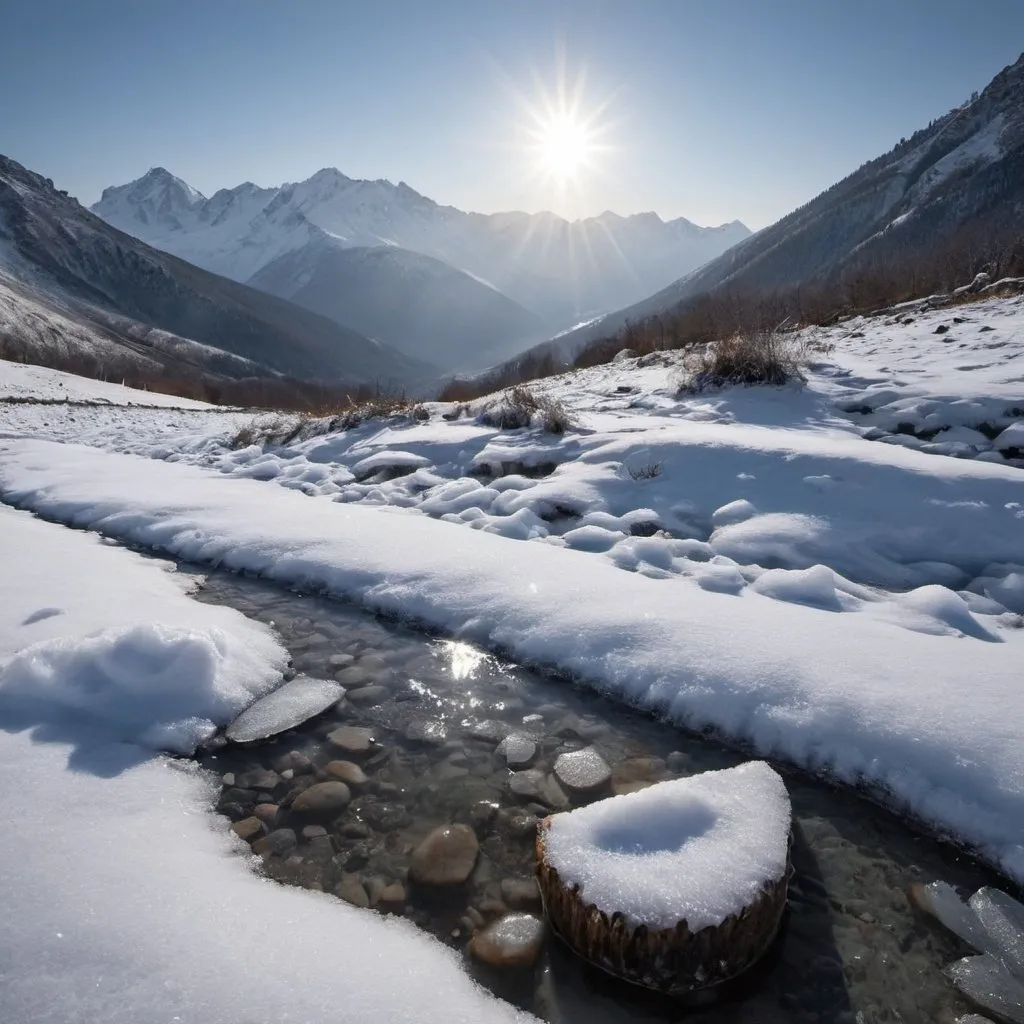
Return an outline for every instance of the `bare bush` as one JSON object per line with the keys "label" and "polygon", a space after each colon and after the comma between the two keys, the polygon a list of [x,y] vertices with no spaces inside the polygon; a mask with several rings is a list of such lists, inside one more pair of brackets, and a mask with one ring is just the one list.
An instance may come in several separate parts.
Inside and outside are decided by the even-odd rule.
{"label": "bare bush", "polygon": [[627,471],[633,480],[640,480],[653,479],[659,477],[663,471],[663,462],[659,461],[637,466],[631,466],[627,465]]}
{"label": "bare bush", "polygon": [[801,368],[807,361],[805,346],[798,336],[772,330],[741,332],[687,352],[682,361],[681,391],[697,392],[733,385],[782,385],[794,380],[804,380]]}
{"label": "bare bush", "polygon": [[549,396],[538,395],[526,387],[516,386],[506,391],[490,404],[486,405],[477,417],[480,423],[504,430],[519,429],[533,425],[536,420],[547,433],[562,434],[576,425],[574,418],[564,403]]}

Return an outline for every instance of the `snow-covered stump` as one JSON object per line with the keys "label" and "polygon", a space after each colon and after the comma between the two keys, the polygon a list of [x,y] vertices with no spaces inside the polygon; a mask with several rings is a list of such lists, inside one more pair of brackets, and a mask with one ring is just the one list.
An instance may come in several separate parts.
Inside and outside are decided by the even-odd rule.
{"label": "snow-covered stump", "polygon": [[673,996],[722,983],[750,968],[768,950],[780,926],[792,870],[790,858],[791,805],[783,780],[765,762],[752,762],[733,768],[666,782],[544,819],[537,837],[538,876],[546,912],[554,931],[580,956],[618,978]]}

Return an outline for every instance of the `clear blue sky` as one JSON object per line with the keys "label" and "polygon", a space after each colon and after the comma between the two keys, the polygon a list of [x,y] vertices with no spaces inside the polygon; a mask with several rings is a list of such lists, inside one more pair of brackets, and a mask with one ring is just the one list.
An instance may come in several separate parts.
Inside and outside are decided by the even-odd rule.
{"label": "clear blue sky", "polygon": [[[162,164],[207,194],[249,179],[268,186],[301,179],[326,165],[352,176],[402,180],[436,200],[470,210],[549,209],[568,215],[652,210],[709,224],[739,218],[755,229],[771,222],[968,97],[1024,49],[1024,0],[342,0],[173,0],[5,0],[0,25],[0,151],[52,178],[87,204],[103,190]],[[585,69],[584,109],[601,109],[603,151],[567,191],[539,177],[524,143],[525,110],[554,88],[560,62],[573,80]]]}

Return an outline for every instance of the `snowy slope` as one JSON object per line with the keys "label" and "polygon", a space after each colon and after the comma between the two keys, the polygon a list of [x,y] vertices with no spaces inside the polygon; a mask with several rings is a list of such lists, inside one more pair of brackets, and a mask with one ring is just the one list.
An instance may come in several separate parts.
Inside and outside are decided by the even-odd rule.
{"label": "snowy slope", "polygon": [[[560,437],[535,427],[500,431],[480,418],[491,398],[468,410],[433,404],[428,421],[396,419],[333,433],[329,423],[307,423],[289,443],[230,448],[234,425],[185,413],[96,409],[74,424],[25,409],[9,433],[81,441],[141,459],[36,441],[0,441],[0,488],[7,499],[126,539],[328,590],[508,649],[523,660],[549,665],[689,726],[710,727],[758,749],[871,788],[891,803],[977,847],[1014,877],[1024,878],[1024,703],[1019,700],[1024,635],[1024,462],[1014,445],[1024,434],[1024,302],[1018,299],[848,322],[808,338],[822,349],[806,386],[678,396],[673,356],[621,362],[539,382],[535,391],[563,401],[579,424]],[[287,422],[267,425],[281,437],[292,429]]]}
{"label": "snowy slope", "polygon": [[[473,986],[453,955],[404,921],[388,920],[321,894],[273,885],[246,868],[247,849],[212,812],[213,784],[187,764],[156,755],[153,749],[188,733],[202,717],[226,722],[255,692],[277,682],[288,655],[267,630],[232,610],[196,603],[184,595],[188,581],[161,563],[103,544],[96,536],[70,531],[0,507],[0,771],[9,826],[0,831],[0,875],[5,927],[0,938],[0,1019],[6,1022],[197,1022],[235,1024],[241,1020],[364,1022],[371,1019],[450,1022],[507,1021],[527,1019]],[[274,969],[258,967],[273,949]]]}
{"label": "snowy slope", "polygon": [[258,270],[287,253],[328,237],[339,247],[399,247],[439,259],[492,285],[546,321],[552,330],[572,325],[587,311],[600,311],[638,299],[709,260],[750,233],[739,221],[715,228],[701,228],[682,218],[663,223],[654,213],[622,218],[611,213],[571,223],[550,213],[471,214],[437,204],[403,183],[351,179],[334,169],[323,169],[304,181],[261,190],[250,183],[219,192],[208,201],[161,167],[134,182],[106,189],[93,211],[115,226],[177,256],[240,281],[249,281]]}

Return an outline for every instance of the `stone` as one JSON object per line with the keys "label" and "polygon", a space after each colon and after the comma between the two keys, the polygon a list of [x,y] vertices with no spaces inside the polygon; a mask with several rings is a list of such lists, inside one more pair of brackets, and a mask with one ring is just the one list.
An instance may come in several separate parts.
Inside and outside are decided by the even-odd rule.
{"label": "stone", "polygon": [[351,821],[343,824],[338,830],[338,834],[344,838],[355,839],[367,839],[371,834],[371,828],[362,822]]}
{"label": "stone", "polygon": [[430,744],[441,744],[447,739],[448,731],[446,725],[442,722],[430,719],[421,719],[412,722],[406,729],[404,733],[405,738],[411,742]]}
{"label": "stone", "polygon": [[670,771],[677,773],[688,774],[692,772],[692,760],[688,754],[680,751],[672,751],[667,758],[667,765]]}
{"label": "stone", "polygon": [[228,789],[236,787],[236,778],[234,773],[225,773],[222,777],[222,785]]}
{"label": "stone", "polygon": [[237,784],[242,788],[260,791],[272,791],[280,784],[281,778],[278,773],[268,769],[258,768],[236,776]]}
{"label": "stone", "polygon": [[354,807],[360,818],[374,829],[380,832],[389,832],[399,828],[405,828],[412,824],[412,816],[403,805],[379,801],[369,801],[362,797],[358,808]]}
{"label": "stone", "polygon": [[279,856],[285,856],[297,847],[297,839],[293,829],[283,828],[274,831],[254,842],[252,848],[256,854],[273,854]]}
{"label": "stone", "polygon": [[280,757],[274,764],[274,768],[283,775],[284,771],[290,771],[295,775],[307,774],[313,770],[313,764],[309,757],[295,749]]}
{"label": "stone", "polygon": [[322,825],[307,825],[302,828],[301,833],[302,837],[307,840],[311,840],[328,836],[327,830]]}
{"label": "stone", "polygon": [[383,912],[400,914],[405,904],[407,896],[405,886],[398,882],[393,882],[383,887],[379,892],[376,907]]}
{"label": "stone", "polygon": [[314,784],[303,791],[293,801],[291,807],[294,812],[303,814],[335,816],[347,806],[351,799],[351,792],[345,783],[338,781],[327,781]]}
{"label": "stone", "polygon": [[328,777],[342,782],[354,789],[364,786],[369,782],[369,778],[360,766],[353,762],[341,760],[336,760],[328,763],[324,768],[324,772]]}
{"label": "stone", "polygon": [[381,704],[389,698],[390,690],[387,686],[373,684],[348,692],[348,700],[354,705],[360,707],[369,707]]}
{"label": "stone", "polygon": [[542,903],[540,889],[535,878],[520,879],[512,878],[506,878],[501,881],[501,898],[512,910],[540,910]]}
{"label": "stone", "polygon": [[509,780],[509,787],[512,792],[524,799],[538,802],[551,809],[566,809],[569,805],[569,801],[555,777],[549,776],[536,768],[514,773]]}
{"label": "stone", "polygon": [[636,792],[650,787],[655,784],[651,781],[636,780],[634,781],[623,782],[615,781],[612,784],[612,791],[613,795],[618,796]]}
{"label": "stone", "polygon": [[344,874],[334,889],[335,895],[356,907],[369,907],[369,900],[366,890],[357,874]]}
{"label": "stone", "polygon": [[480,800],[471,806],[469,812],[469,822],[478,832],[485,831],[493,821],[500,805],[495,801],[489,800]]}
{"label": "stone", "polygon": [[554,772],[560,783],[573,792],[592,793],[606,786],[611,778],[611,769],[594,747],[589,747],[560,755],[554,764]]}
{"label": "stone", "polygon": [[510,728],[505,722],[488,719],[474,722],[467,729],[467,735],[474,739],[493,742],[498,742],[504,739],[510,732]]}
{"label": "stone", "polygon": [[263,822],[257,817],[251,816],[235,822],[231,825],[232,831],[241,838],[246,841],[250,841],[264,832]]}
{"label": "stone", "polygon": [[544,939],[544,922],[533,915],[515,912],[507,914],[473,936],[468,946],[470,954],[489,965],[502,967],[529,967],[537,960]]}
{"label": "stone", "polygon": [[365,758],[375,751],[377,745],[370,728],[351,726],[342,726],[329,733],[327,737],[328,742],[337,749],[352,757]]}
{"label": "stone", "polygon": [[267,824],[273,824],[277,817],[279,812],[279,806],[274,803],[262,803],[256,805],[253,812],[255,816],[261,821]]}
{"label": "stone", "polygon": [[353,655],[345,653],[339,653],[329,656],[327,663],[332,670],[337,670],[349,667],[354,663],[354,659]]}
{"label": "stone", "polygon": [[379,655],[371,654],[364,654],[359,659],[358,666],[368,673],[375,674],[383,672],[387,670],[387,663]]}
{"label": "stone", "polygon": [[535,758],[537,751],[536,743],[530,737],[520,734],[511,734],[501,741],[496,749],[496,753],[504,757],[508,767],[514,770],[526,768]]}
{"label": "stone", "polygon": [[367,672],[361,667],[354,665],[350,665],[347,667],[343,668],[335,673],[335,680],[347,689],[354,689],[368,684],[371,678]]}
{"label": "stone", "polygon": [[464,883],[469,877],[476,863],[479,850],[477,837],[471,828],[461,823],[435,828],[413,852],[410,863],[409,873],[411,881],[423,885],[456,885]]}

